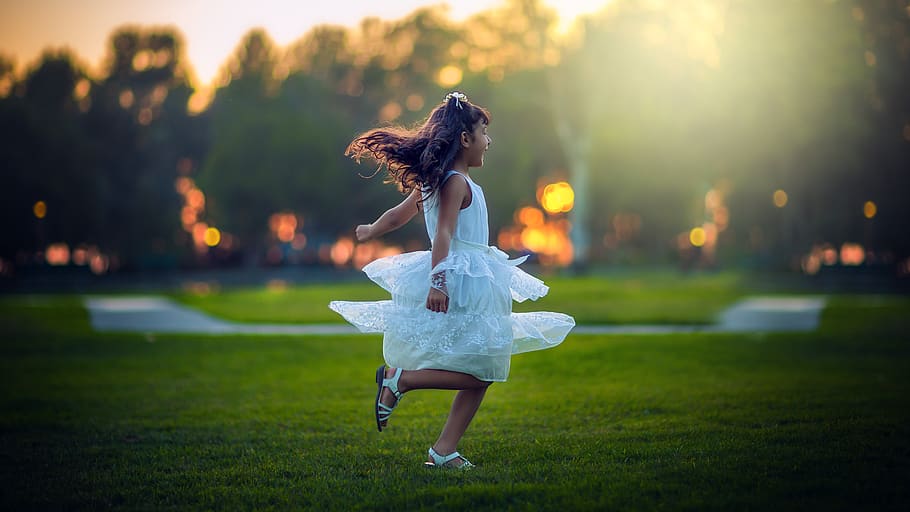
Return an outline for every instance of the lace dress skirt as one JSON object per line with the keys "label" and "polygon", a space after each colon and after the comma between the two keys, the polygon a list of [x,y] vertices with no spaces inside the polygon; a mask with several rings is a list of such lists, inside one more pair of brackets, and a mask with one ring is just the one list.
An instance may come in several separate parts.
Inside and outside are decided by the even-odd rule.
{"label": "lace dress skirt", "polygon": [[543,282],[518,268],[523,259],[509,260],[507,255],[496,248],[454,239],[449,256],[432,271],[446,271],[449,308],[445,314],[426,310],[431,260],[430,251],[419,251],[378,259],[362,269],[369,278],[391,293],[391,300],[367,302],[332,301],[329,307],[363,332],[384,333],[383,352],[387,365],[409,370],[424,369],[440,369],[468,373],[481,380],[502,382],[508,378],[511,354],[549,348],[558,345],[575,325],[574,318],[564,314],[551,312],[512,313],[512,301],[535,300],[549,291]]}

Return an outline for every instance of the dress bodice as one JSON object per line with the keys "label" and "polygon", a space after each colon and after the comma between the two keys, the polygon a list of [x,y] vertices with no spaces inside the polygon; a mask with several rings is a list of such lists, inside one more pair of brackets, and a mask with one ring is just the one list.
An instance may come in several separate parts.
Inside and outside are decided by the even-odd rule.
{"label": "dress bodice", "polygon": [[[472,243],[485,245],[489,244],[489,236],[488,213],[484,195],[480,186],[473,182],[471,178],[456,171],[449,171],[443,181],[450,179],[455,175],[463,176],[471,190],[472,198],[469,206],[459,211],[458,217],[453,238]],[[439,193],[427,199],[425,193],[423,206],[425,221],[429,238],[431,242],[435,239],[439,215]]]}

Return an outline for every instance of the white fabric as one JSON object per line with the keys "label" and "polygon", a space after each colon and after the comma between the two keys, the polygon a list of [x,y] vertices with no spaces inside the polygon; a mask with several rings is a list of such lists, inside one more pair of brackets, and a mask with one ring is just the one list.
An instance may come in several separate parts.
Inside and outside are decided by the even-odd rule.
{"label": "white fabric", "polygon": [[[526,258],[510,260],[504,252],[488,245],[488,221],[485,201],[481,187],[465,176],[472,193],[471,205],[459,212],[449,256],[431,270],[431,251],[417,251],[375,260],[362,269],[369,278],[391,293],[392,300],[368,302],[332,301],[329,307],[363,332],[384,333],[384,358],[389,366],[407,369],[441,369],[464,372],[486,381],[503,381],[507,379],[511,354],[553,347],[561,343],[575,324],[574,319],[564,314],[551,312],[511,313],[512,301],[537,300],[549,291],[543,282],[517,268]],[[447,314],[428,311],[425,306],[429,291],[431,271],[446,271],[446,283],[449,294],[449,308]],[[431,198],[423,203],[428,231],[431,240],[435,237],[438,215],[438,202]],[[461,173],[450,171],[448,177]]]}

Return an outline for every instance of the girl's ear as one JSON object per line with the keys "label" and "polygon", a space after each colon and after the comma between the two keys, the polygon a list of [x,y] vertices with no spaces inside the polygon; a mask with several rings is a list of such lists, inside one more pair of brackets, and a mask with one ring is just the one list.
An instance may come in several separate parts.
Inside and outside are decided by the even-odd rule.
{"label": "girl's ear", "polygon": [[461,143],[464,148],[465,148],[469,147],[470,143],[469,135],[466,131],[462,131],[461,134]]}

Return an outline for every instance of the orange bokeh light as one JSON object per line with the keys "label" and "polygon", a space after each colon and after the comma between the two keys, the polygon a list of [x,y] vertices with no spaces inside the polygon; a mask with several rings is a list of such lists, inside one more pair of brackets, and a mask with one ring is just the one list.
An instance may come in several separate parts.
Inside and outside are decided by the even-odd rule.
{"label": "orange bokeh light", "polygon": [[574,256],[574,248],[568,234],[572,225],[565,219],[550,219],[547,214],[555,215],[569,211],[574,206],[574,192],[569,184],[565,181],[548,184],[540,184],[536,190],[537,200],[544,209],[528,206],[517,209],[514,214],[515,225],[505,227],[498,233],[497,240],[499,247],[505,250],[530,251],[536,254],[543,265],[570,265]]}
{"label": "orange bokeh light", "polygon": [[872,219],[877,213],[877,205],[872,201],[865,201],[863,210],[865,218]]}
{"label": "orange bokeh light", "polygon": [[175,189],[178,193],[182,195],[186,195],[194,186],[193,180],[189,178],[185,177],[178,177],[175,181]]}
{"label": "orange bokeh light", "polygon": [[840,253],[840,260],[843,265],[848,266],[857,266],[862,264],[865,260],[865,250],[862,245],[854,243],[845,243],[841,246]]}
{"label": "orange bokeh light", "polygon": [[332,246],[330,250],[330,258],[333,264],[337,266],[343,266],[350,261],[354,253],[354,243],[352,239],[347,237],[342,237],[334,244]]}
{"label": "orange bokeh light", "polygon": [[544,225],[544,215],[542,211],[533,207],[524,207],[519,209],[516,215],[517,221],[526,226],[531,227],[538,227]]}
{"label": "orange bokeh light", "polygon": [[186,203],[193,208],[197,210],[203,210],[205,203],[205,198],[203,192],[197,188],[193,188],[186,193]]}
{"label": "orange bokeh light", "polygon": [[526,248],[534,252],[543,252],[546,247],[547,241],[547,237],[543,229],[535,227],[533,228],[530,227],[525,229],[521,233],[521,244]]}
{"label": "orange bokeh light", "polygon": [[204,246],[206,233],[209,227],[206,223],[200,222],[192,226],[192,234],[194,242],[197,246]]}
{"label": "orange bokeh light", "polygon": [[565,181],[546,185],[540,193],[539,198],[540,203],[547,212],[553,214],[567,212],[573,208],[575,195],[573,188]]}
{"label": "orange bokeh light", "polygon": [[298,227],[298,218],[294,213],[280,212],[272,215],[269,219],[269,226],[275,237],[285,243],[294,241],[296,235],[296,231]]}
{"label": "orange bokeh light", "polygon": [[89,266],[91,270],[94,274],[99,275],[104,273],[108,270],[109,266],[109,259],[105,256],[99,253],[94,253],[90,258],[89,262]]}
{"label": "orange bokeh light", "polygon": [[69,246],[65,243],[56,243],[48,246],[45,251],[45,258],[48,264],[55,266],[60,266],[67,265],[70,261],[70,251]]}
{"label": "orange bokeh light", "polygon": [[79,266],[85,266],[88,262],[88,257],[89,251],[84,247],[79,247],[74,249],[72,253],[72,264]]}
{"label": "orange bokeh light", "polygon": [[185,206],[181,211],[181,220],[184,228],[188,228],[192,226],[198,220],[197,215],[197,211],[193,208],[189,206]]}
{"label": "orange bokeh light", "polygon": [[46,215],[47,211],[47,207],[45,202],[40,200],[33,204],[33,213],[37,219],[43,219]]}

